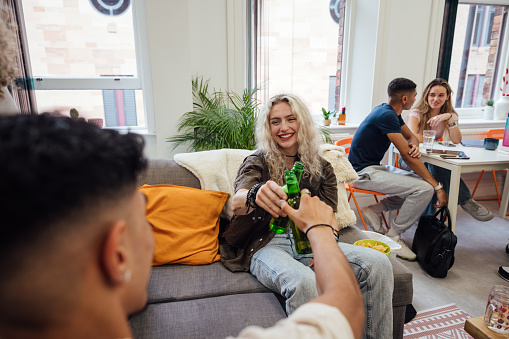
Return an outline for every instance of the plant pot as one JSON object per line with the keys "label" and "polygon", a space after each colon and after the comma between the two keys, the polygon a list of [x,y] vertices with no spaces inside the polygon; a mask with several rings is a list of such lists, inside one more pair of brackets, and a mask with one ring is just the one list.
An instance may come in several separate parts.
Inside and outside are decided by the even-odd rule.
{"label": "plant pot", "polygon": [[92,123],[96,125],[101,128],[103,127],[103,119],[101,118],[96,118],[94,119],[88,119],[88,122]]}
{"label": "plant pot", "polygon": [[325,126],[329,126],[331,124],[331,120],[330,119],[327,119],[323,120],[324,127]]}
{"label": "plant pot", "polygon": [[495,120],[504,120],[508,117],[509,109],[509,96],[503,96],[499,98],[495,104],[494,117]]}
{"label": "plant pot", "polygon": [[496,109],[492,106],[485,106],[483,109],[484,113],[483,114],[483,119],[486,120],[493,120],[494,118],[494,109]]}

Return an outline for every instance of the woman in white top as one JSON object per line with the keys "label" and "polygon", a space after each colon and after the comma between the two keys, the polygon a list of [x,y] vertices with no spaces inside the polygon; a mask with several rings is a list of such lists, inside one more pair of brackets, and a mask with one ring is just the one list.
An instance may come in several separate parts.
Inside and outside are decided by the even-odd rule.
{"label": "woman in white top", "polygon": [[[421,143],[423,140],[423,130],[436,130],[436,140],[441,140],[446,130],[451,141],[456,144],[460,143],[462,137],[461,132],[458,126],[458,116],[453,107],[451,98],[452,92],[451,88],[447,81],[440,78],[431,81],[426,87],[421,98],[409,114],[407,125],[412,132],[416,135]],[[476,219],[480,221],[487,221],[493,219],[493,214],[487,209],[475,201],[472,197],[468,188],[462,179],[460,179],[460,184],[458,200],[460,206],[468,213]],[[443,184],[445,190],[449,195],[450,179],[450,170],[445,169],[431,164],[427,164],[428,169],[435,179]],[[432,214],[435,210],[430,202],[430,204],[423,214]],[[409,169],[404,163],[399,162],[403,169]]]}

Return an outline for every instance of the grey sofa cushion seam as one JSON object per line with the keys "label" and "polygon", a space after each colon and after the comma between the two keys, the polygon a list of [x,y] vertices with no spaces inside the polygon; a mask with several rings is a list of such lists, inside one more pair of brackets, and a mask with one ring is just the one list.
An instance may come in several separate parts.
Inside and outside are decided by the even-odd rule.
{"label": "grey sofa cushion seam", "polygon": [[278,296],[277,294],[268,290],[253,290],[249,291],[245,291],[234,293],[221,293],[206,295],[199,295],[181,298],[178,299],[174,298],[164,298],[153,300],[149,300],[146,305],[153,305],[171,302],[181,302],[183,301],[198,300],[226,296],[245,295],[259,293],[272,293]]}

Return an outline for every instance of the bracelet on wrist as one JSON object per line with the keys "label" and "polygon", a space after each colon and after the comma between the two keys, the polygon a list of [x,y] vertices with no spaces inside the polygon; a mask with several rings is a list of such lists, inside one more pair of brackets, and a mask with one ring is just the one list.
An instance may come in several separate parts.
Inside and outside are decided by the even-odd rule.
{"label": "bracelet on wrist", "polygon": [[456,125],[458,125],[456,121],[453,122],[453,123],[446,125],[450,128],[454,128],[458,126]]}
{"label": "bracelet on wrist", "polygon": [[306,235],[307,236],[310,230],[317,227],[327,227],[331,228],[331,229],[336,240],[340,239],[339,238],[339,231],[334,229],[331,225],[327,224],[315,224],[317,225],[313,225],[308,228],[305,233]]}
{"label": "bracelet on wrist", "polygon": [[247,209],[248,212],[250,208],[257,208],[258,206],[255,201],[256,201],[256,197],[257,193],[260,188],[266,182],[260,182],[249,189],[247,194],[246,197],[246,201],[245,205]]}

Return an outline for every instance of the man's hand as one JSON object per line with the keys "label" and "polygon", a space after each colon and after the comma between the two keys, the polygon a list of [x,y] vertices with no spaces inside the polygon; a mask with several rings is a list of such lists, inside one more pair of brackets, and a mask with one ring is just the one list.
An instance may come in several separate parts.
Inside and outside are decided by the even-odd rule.
{"label": "man's hand", "polygon": [[448,196],[444,189],[439,189],[441,190],[436,191],[437,201],[438,199],[437,204],[432,205],[436,208],[440,208],[444,206],[448,203]]}
{"label": "man's hand", "polygon": [[[365,318],[362,295],[356,278],[349,263],[336,242],[329,227],[317,227],[312,229],[308,236],[313,252],[317,289],[319,296],[309,302],[321,303],[338,308],[348,321],[354,334],[355,338],[361,338],[365,322]],[[282,199],[281,208],[295,223],[300,230],[305,232],[313,225],[321,224],[334,225],[335,217],[332,208],[323,202],[317,197],[310,197],[309,191],[303,190],[299,209],[295,210]]]}
{"label": "man's hand", "polygon": [[410,143],[408,144],[410,148],[410,149],[408,153],[411,157],[416,158],[420,158],[421,156],[421,154],[419,148],[419,144]]}
{"label": "man's hand", "polygon": [[295,224],[301,231],[305,232],[310,226],[318,224],[326,224],[337,228],[337,222],[334,215],[333,210],[330,206],[321,201],[317,196],[311,197],[308,190],[302,190],[301,195],[300,206],[298,210],[296,210],[289,206],[286,201],[280,199],[280,204],[282,211],[288,215],[293,220]]}

